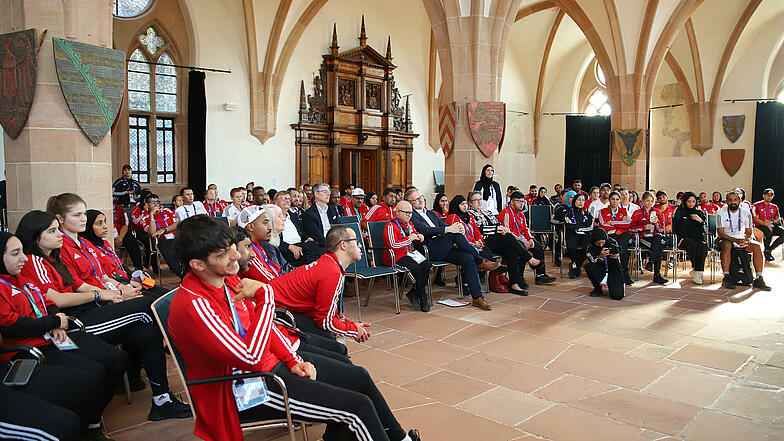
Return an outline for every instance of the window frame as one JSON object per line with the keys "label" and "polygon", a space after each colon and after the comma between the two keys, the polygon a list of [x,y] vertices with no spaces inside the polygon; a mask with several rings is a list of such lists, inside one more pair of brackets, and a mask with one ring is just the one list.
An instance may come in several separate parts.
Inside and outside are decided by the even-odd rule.
{"label": "window frame", "polygon": [[156,0],[148,0],[144,8],[137,13],[132,15],[127,16],[118,14],[119,10],[119,2],[124,0],[113,0],[112,12],[113,18],[122,19],[135,19],[143,15],[149,11],[153,6]]}

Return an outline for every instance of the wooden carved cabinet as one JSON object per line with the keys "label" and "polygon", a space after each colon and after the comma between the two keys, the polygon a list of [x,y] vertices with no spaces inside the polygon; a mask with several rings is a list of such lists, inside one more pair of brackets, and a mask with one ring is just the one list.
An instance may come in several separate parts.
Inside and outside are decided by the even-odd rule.
{"label": "wooden carved cabinet", "polygon": [[390,40],[384,56],[366,44],[367,39],[363,17],[359,47],[343,52],[338,52],[337,35],[334,27],[330,52],[324,55],[320,70],[313,80],[313,94],[305,94],[304,80],[301,84],[298,122],[291,125],[296,135],[296,184],[323,182],[338,185],[354,184],[363,188],[366,193],[372,191],[379,193],[386,187],[404,187],[412,184],[412,159],[413,139],[419,136],[412,132],[408,98],[402,107],[401,96],[394,79]]}

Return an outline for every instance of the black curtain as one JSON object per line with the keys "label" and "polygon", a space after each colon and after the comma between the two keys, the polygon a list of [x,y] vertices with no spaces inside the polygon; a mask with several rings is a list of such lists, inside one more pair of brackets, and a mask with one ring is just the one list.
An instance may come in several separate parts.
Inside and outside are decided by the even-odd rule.
{"label": "black curtain", "polygon": [[193,188],[195,200],[202,200],[206,187],[206,115],[205,73],[200,71],[189,71],[188,98],[188,185]]}
{"label": "black curtain", "polygon": [[776,102],[757,103],[754,139],[753,178],[752,194],[747,194],[747,199],[751,201],[761,200],[764,188],[772,188],[776,191],[784,191],[784,103]]}
{"label": "black curtain", "polygon": [[583,188],[586,192],[591,186],[597,186],[604,182],[610,182],[611,177],[610,162],[611,120],[609,116],[566,116],[566,133],[564,187],[569,188],[574,179],[581,179]]}

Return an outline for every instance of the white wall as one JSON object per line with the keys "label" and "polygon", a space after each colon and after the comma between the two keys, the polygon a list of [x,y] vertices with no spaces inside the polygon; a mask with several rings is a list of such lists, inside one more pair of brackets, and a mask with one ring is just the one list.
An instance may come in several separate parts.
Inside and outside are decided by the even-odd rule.
{"label": "white wall", "polygon": [[[337,21],[337,31],[341,51],[357,47],[361,15],[365,17],[369,45],[381,53],[386,49],[387,36],[391,36],[397,86],[403,95],[411,94],[411,112],[414,132],[421,134],[414,142],[413,183],[429,193],[434,185],[432,171],[444,169],[443,153],[432,150],[427,144],[427,106],[426,97],[430,28],[426,12],[420,0],[400,0],[393,2],[370,2],[359,0],[334,0],[327,2],[307,28],[295,49],[285,75],[279,103],[276,135],[263,145],[249,132],[249,84],[243,12],[240,1],[180,0],[187,2],[192,15],[197,42],[196,64],[231,69],[232,75],[207,74],[206,87],[208,108],[207,127],[207,181],[217,183],[223,197],[228,197],[228,189],[252,180],[266,187],[284,188],[293,185],[295,180],[295,159],[294,132],[288,125],[297,121],[300,81],[305,79],[306,93],[312,93],[312,74],[318,71],[322,54],[328,53],[331,40],[333,21]],[[238,111],[223,111],[223,102],[238,103]],[[258,33],[259,44],[265,47],[269,37],[268,33]]]}

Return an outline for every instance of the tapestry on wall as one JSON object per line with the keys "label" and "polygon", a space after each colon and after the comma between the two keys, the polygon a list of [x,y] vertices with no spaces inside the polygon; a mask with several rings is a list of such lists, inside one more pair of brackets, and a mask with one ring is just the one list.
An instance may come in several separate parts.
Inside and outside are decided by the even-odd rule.
{"label": "tapestry on wall", "polygon": [[94,145],[98,145],[112,127],[123,99],[125,87],[125,55],[123,51],[78,42],[54,37],[53,44],[55,67],[62,92],[72,114],[80,127]]}
{"label": "tapestry on wall", "polygon": [[454,147],[456,127],[459,116],[459,109],[456,102],[452,102],[446,105],[439,106],[439,137],[441,146],[445,157],[448,157]]}
{"label": "tapestry on wall", "polygon": [[614,141],[615,147],[624,163],[630,166],[635,162],[641,153],[644,140],[642,133],[642,129],[623,129],[614,131]]}
{"label": "tapestry on wall", "polygon": [[505,129],[506,107],[504,102],[467,102],[467,108],[468,122],[471,135],[475,143],[479,149],[486,157],[490,157],[494,153],[501,148],[504,139]]}
{"label": "tapestry on wall", "polygon": [[745,115],[733,115],[729,116],[723,116],[722,118],[723,130],[727,138],[733,143],[737,141],[743,132],[745,124]]}
{"label": "tapestry on wall", "polygon": [[11,138],[15,139],[19,134],[27,121],[32,105],[36,85],[37,59],[36,32],[34,28],[21,31],[0,35],[0,123]]}
{"label": "tapestry on wall", "polygon": [[721,149],[721,159],[725,170],[731,177],[735,175],[738,171],[743,163],[745,155],[745,149]]}

